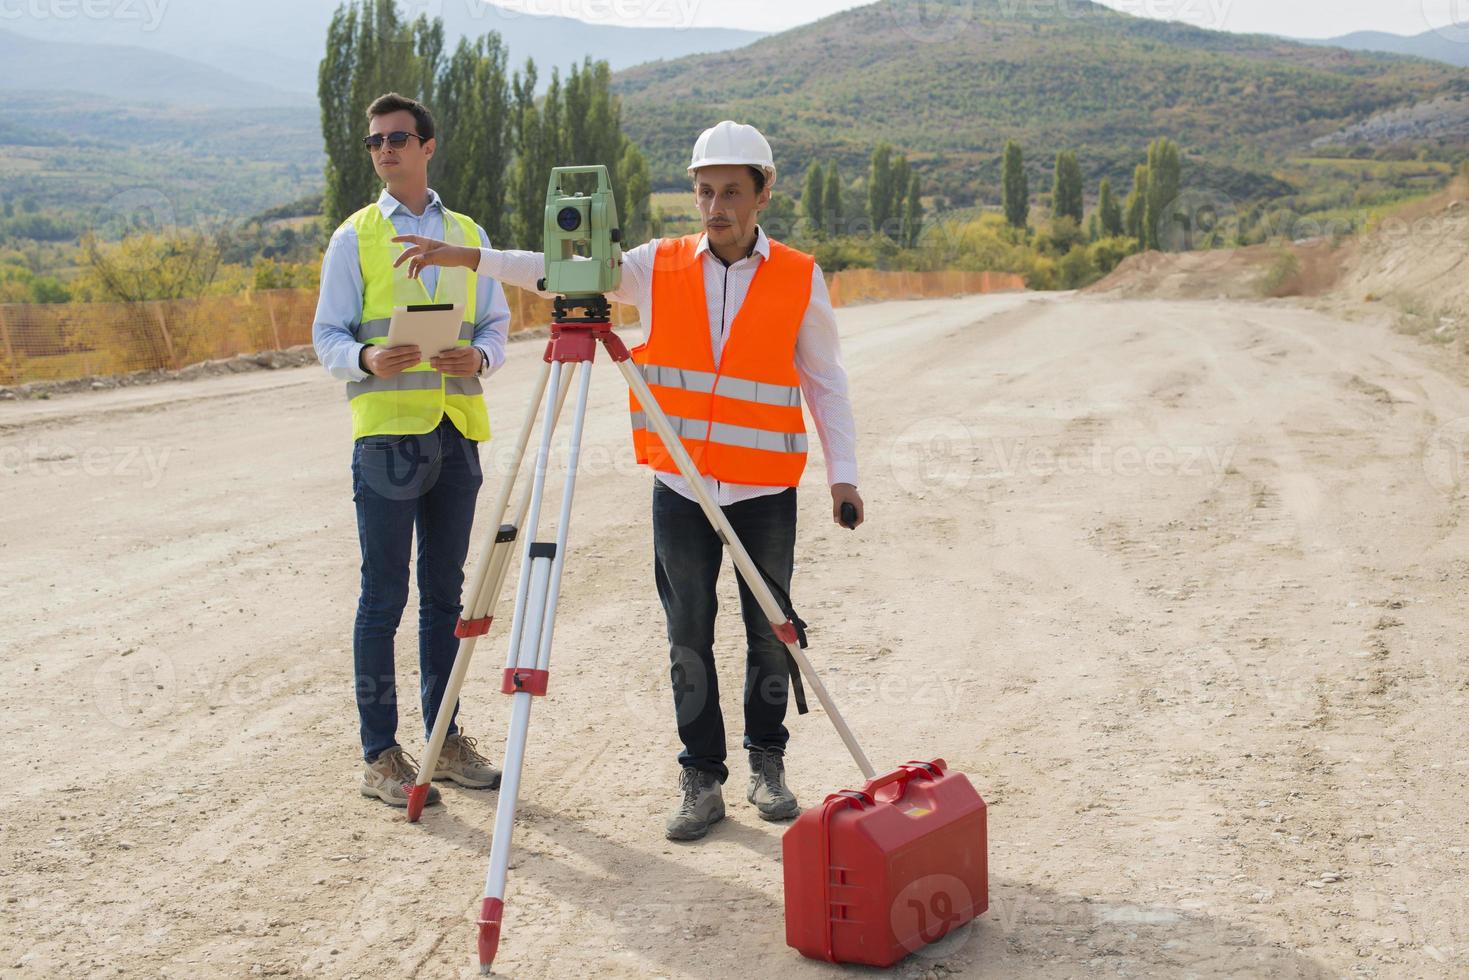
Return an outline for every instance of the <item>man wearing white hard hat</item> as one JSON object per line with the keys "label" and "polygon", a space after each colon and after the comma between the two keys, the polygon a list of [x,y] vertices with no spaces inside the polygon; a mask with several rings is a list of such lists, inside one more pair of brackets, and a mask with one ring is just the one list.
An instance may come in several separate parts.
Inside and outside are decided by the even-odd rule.
{"label": "man wearing white hard hat", "polygon": [[[834,522],[840,523],[843,504],[856,508],[854,528],[863,521],[863,502],[856,488],[855,428],[834,314],[821,271],[812,257],[768,238],[757,220],[768,203],[777,172],[769,144],[755,127],[726,120],[699,135],[688,170],[705,232],[676,239],[656,239],[625,252],[621,288],[608,298],[637,307],[649,339],[632,351],[661,407],[671,417],[711,494],[751,555],[779,592],[788,590],[794,562],[797,490],[808,453],[801,396],[822,442]],[[724,547],[636,402],[631,405],[634,451],[655,473],[652,503],[655,579],[667,620],[674,705],[682,749],[679,799],[665,829],[670,840],[698,840],[725,814],[721,788],[727,777],[725,735],[713,649],[717,583]],[[784,776],[785,718],[791,678],[787,651],[742,580],[738,583],[747,644],[743,741],[751,765],[747,798],[766,820],[791,820],[800,810]],[[544,273],[541,252],[470,248],[404,235],[411,276],[427,265],[464,266],[494,279],[533,290]]]}

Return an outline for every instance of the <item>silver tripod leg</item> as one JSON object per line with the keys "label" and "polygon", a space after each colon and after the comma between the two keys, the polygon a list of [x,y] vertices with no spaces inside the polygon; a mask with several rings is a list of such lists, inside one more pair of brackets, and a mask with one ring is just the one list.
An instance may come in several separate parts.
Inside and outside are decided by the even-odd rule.
{"label": "silver tripod leg", "polygon": [[[488,974],[498,946],[511,841],[523,766],[527,735],[533,699],[546,692],[552,639],[589,392],[590,363],[581,373],[570,439],[568,463],[555,544],[535,541],[550,453],[551,427],[544,426],[536,463],[529,515],[524,526],[525,539],[503,688],[512,698],[512,712],[504,755],[503,771],[479,924],[479,954],[482,974]],[[553,363],[547,405],[555,401],[561,384],[562,362]]]}
{"label": "silver tripod leg", "polygon": [[[545,363],[543,367],[515,444],[513,460],[491,511],[493,517],[492,532],[485,541],[464,606],[465,612],[456,628],[460,642],[415,783],[408,791],[407,819],[416,823],[420,818],[466,675],[475,651],[477,640],[488,631],[508,573],[511,557],[526,515],[530,486],[526,487],[510,522],[505,523],[508,504],[527,450],[536,419],[542,416],[542,402],[551,373],[551,364]],[[567,389],[563,388],[558,397],[546,402],[554,405],[547,423],[553,431],[564,405]]]}

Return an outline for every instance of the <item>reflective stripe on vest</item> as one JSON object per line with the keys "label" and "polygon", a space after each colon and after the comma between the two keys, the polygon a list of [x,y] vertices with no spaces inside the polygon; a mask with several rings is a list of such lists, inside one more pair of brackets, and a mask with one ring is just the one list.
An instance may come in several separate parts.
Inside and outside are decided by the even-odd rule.
{"label": "reflective stripe on vest", "polygon": [[643,375],[649,384],[703,393],[713,393],[725,397],[769,405],[795,407],[801,405],[801,391],[799,387],[772,384],[690,369],[669,367],[655,364],[640,365]]}
{"label": "reflective stripe on vest", "polygon": [[[725,445],[771,452],[794,453],[805,453],[808,449],[808,436],[804,433],[783,433],[716,422],[712,423],[675,416],[666,416],[677,435],[682,439],[704,440],[707,432],[708,441]],[[631,417],[634,429],[644,429],[649,432],[656,431],[644,412],[634,412]]]}
{"label": "reflective stripe on vest", "polygon": [[[370,377],[347,384],[347,397],[352,410],[354,439],[369,435],[423,434],[432,431],[446,415],[468,440],[483,441],[491,436],[481,383],[477,377],[447,377],[423,362],[389,378]],[[358,343],[384,344],[395,308],[420,303],[455,303],[464,309],[457,346],[469,346],[473,339],[478,280],[461,269],[440,269],[434,297],[430,297],[420,280],[408,280],[405,266],[394,268],[393,261],[404,247],[391,242],[398,232],[374,203],[346,219],[357,233],[359,262],[364,284],[362,319],[352,332]],[[478,229],[471,219],[444,209],[444,238],[454,244],[479,241]]]}
{"label": "reflective stripe on vest", "polygon": [[430,391],[439,389],[441,384],[448,394],[466,396],[482,396],[482,387],[477,377],[441,376],[435,371],[415,371],[401,373],[391,378],[373,378],[370,385],[366,382],[347,382],[347,396],[349,401],[362,395],[377,391]]}
{"label": "reflective stripe on vest", "polygon": [[[731,324],[718,364],[714,360],[698,235],[660,241],[654,261],[652,315],[647,342],[632,351],[634,360],[700,473],[728,483],[793,487],[800,481],[808,451],[798,374],[794,364],[796,339],[810,298],[815,259],[772,240],[769,257],[760,261],[740,309]],[[632,434],[637,460],[663,472],[677,472],[677,467],[634,396],[630,396]]]}

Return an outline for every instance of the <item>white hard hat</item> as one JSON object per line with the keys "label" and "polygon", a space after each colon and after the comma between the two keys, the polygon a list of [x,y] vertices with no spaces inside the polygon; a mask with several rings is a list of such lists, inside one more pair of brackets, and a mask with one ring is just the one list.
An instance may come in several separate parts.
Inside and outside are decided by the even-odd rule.
{"label": "white hard hat", "polygon": [[724,120],[701,134],[695,144],[688,172],[691,176],[701,167],[724,165],[746,165],[758,168],[765,173],[767,189],[773,185],[777,176],[770,144],[754,126]]}

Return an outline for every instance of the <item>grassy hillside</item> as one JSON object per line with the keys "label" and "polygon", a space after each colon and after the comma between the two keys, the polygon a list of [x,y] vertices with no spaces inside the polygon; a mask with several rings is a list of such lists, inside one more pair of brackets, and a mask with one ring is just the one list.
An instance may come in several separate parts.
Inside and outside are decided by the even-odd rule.
{"label": "grassy hillside", "polygon": [[1210,186],[1230,186],[1250,197],[1251,179],[1297,147],[1386,110],[1441,96],[1459,98],[1469,91],[1469,74],[1432,62],[1304,45],[1262,35],[1238,35],[1133,17],[1081,0],[1063,5],[1018,3],[1013,0],[883,0],[732,50],[632,68],[616,75],[629,133],[649,152],[660,184],[680,183],[690,141],[700,129],[725,116],[755,122],[775,140],[786,175],[798,175],[812,158],[837,157],[850,174],[860,172],[873,145],[884,138],[907,152],[930,187],[956,205],[996,200],[1000,149],[1009,137],[1026,143],[1038,178],[1063,146],[1080,149],[1091,178],[1107,173],[1126,179],[1149,139],[1164,133],[1181,142]]}
{"label": "grassy hillside", "polygon": [[[6,118],[0,121],[0,138],[9,149],[0,158],[0,208],[34,210],[56,226],[55,233],[27,234],[24,227],[8,228],[22,237],[73,241],[81,230],[109,223],[120,213],[138,209],[149,211],[149,221],[184,224],[249,215],[320,188],[322,165],[317,111],[310,107],[251,111],[163,106],[136,106],[67,93],[26,93],[13,100]],[[5,243],[8,222],[0,220],[0,246]]]}

